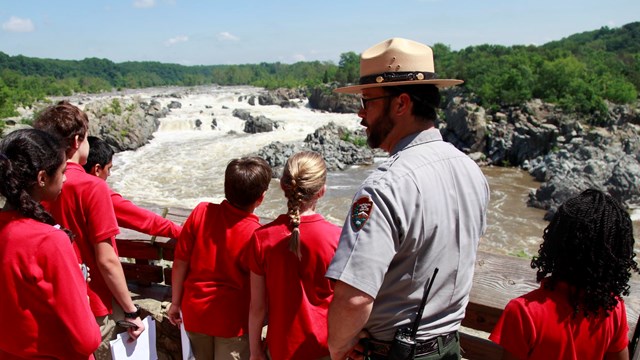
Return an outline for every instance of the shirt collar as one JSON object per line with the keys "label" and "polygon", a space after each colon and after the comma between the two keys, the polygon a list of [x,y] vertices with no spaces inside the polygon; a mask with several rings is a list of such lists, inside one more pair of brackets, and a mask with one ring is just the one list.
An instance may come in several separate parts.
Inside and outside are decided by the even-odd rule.
{"label": "shirt collar", "polygon": [[411,134],[401,139],[396,145],[390,154],[390,155],[394,155],[399,152],[407,148],[419,145],[424,143],[436,141],[442,141],[443,139],[439,129],[433,127],[426,130]]}

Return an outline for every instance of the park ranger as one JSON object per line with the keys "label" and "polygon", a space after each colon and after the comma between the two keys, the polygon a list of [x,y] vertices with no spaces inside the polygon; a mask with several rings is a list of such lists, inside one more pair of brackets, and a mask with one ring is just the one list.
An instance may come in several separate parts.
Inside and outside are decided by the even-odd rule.
{"label": "park ranger", "polygon": [[[440,99],[439,88],[460,84],[462,80],[438,79],[435,72],[432,49],[424,44],[400,38],[394,38],[373,46],[360,55],[360,84],[336,89],[340,93],[361,94],[362,106],[358,114],[366,128],[368,145],[390,152],[388,159],[366,179],[357,192],[342,230],[338,249],[325,276],[336,280],[334,298],[329,311],[329,346],[332,359],[362,359],[365,352],[368,359],[387,359],[394,339],[403,334],[417,321],[417,335],[413,338],[415,359],[459,359],[460,353],[458,329],[464,316],[471,286],[478,242],[486,227],[486,212],[489,199],[489,187],[480,169],[468,156],[444,141],[435,125]],[[437,267],[439,269],[420,320],[416,318],[426,285]]]}

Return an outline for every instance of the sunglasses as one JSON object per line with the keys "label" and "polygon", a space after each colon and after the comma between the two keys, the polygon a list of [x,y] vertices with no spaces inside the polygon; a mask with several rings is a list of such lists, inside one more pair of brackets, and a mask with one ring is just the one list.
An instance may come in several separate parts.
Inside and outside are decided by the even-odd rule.
{"label": "sunglasses", "polygon": [[365,98],[361,97],[360,100],[362,109],[366,109],[366,106],[368,102],[377,100],[385,98],[393,97],[395,95],[387,95],[383,96],[370,98]]}

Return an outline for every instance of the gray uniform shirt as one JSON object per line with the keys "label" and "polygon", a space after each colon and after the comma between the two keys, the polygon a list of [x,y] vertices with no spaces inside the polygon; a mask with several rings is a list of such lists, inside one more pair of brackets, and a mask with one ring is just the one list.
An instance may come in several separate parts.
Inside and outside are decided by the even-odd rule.
{"label": "gray uniform shirt", "polygon": [[325,276],[346,283],[375,298],[371,314],[365,328],[378,340],[392,340],[397,328],[412,326],[427,282],[435,268],[439,269],[425,308],[418,334],[418,339],[426,339],[458,330],[464,314],[472,284],[475,259],[478,242],[486,227],[486,214],[489,198],[489,186],[479,167],[466,155],[442,140],[439,130],[433,128],[409,136],[401,140],[384,163],[366,179],[354,197],[353,205],[343,227],[338,248]]}

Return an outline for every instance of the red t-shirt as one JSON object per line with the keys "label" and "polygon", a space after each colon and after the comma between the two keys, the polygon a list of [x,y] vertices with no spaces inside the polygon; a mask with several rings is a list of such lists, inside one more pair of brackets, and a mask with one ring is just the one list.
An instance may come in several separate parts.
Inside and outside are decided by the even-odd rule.
{"label": "red t-shirt", "polygon": [[100,344],[101,338],[99,328],[88,304],[86,284],[81,272],[68,236],[63,232],[50,225],[27,218],[14,211],[0,212],[0,359],[48,358],[63,359],[93,359],[92,354]]}
{"label": "red t-shirt", "polygon": [[181,306],[186,331],[226,338],[240,336],[246,333],[248,328],[248,313],[250,298],[249,270],[243,260],[252,234],[260,225],[259,218],[255,215],[233,207],[228,201],[224,200],[221,204],[201,203],[192,211],[184,225],[175,250],[175,258],[188,263],[188,272],[183,287],[183,294]]}
{"label": "red t-shirt", "polygon": [[301,217],[300,230],[300,249],[302,256],[301,261],[289,248],[290,232],[289,228],[290,218],[286,215],[281,215],[275,220],[255,231],[249,254],[249,265],[252,272],[265,277],[269,319],[267,337],[267,346],[273,359],[298,359],[302,360],[315,359],[329,355],[327,344],[327,318],[328,308],[333,296],[333,285],[325,276],[329,264],[335,253],[341,231],[340,227],[328,222],[319,213]]}
{"label": "red t-shirt", "polygon": [[91,279],[88,290],[91,308],[95,316],[103,316],[112,313],[112,295],[105,282],[103,277],[96,264],[95,245],[99,242],[106,240],[110,241],[117,254],[115,235],[119,234],[119,229],[110,195],[111,191],[105,181],[95,176],[86,173],[80,164],[67,161],[66,180],[61,193],[54,202],[45,204],[55,219],[63,226],[72,231],[75,236],[73,242],[79,262],[84,263],[91,268]]}
{"label": "red t-shirt", "polygon": [[119,226],[137,231],[146,234],[154,236],[159,236],[178,239],[181,229],[182,228],[168,219],[162,217],[146,209],[138,207],[130,201],[125,199],[119,194],[111,190],[111,197],[117,220]]}
{"label": "red t-shirt", "polygon": [[553,291],[545,288],[544,281],[540,288],[509,302],[489,338],[520,359],[538,359],[542,360],[555,359],[602,359],[607,352],[617,353],[628,347],[628,328],[625,305],[622,299],[608,317],[585,318],[581,312],[573,316],[574,312],[569,302],[569,286],[565,283],[559,282]]}

